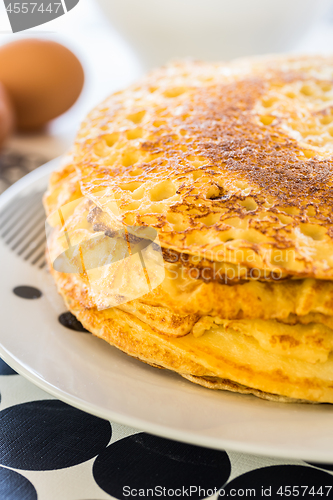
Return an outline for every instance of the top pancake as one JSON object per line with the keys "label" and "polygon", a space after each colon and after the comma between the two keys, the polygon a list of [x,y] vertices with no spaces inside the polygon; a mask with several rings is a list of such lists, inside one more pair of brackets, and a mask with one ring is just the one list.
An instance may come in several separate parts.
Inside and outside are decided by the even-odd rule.
{"label": "top pancake", "polygon": [[276,58],[238,61],[229,64],[175,63],[152,73],[138,84],[113,95],[92,111],[81,127],[76,143],[74,161],[83,194],[109,214],[114,224],[145,225],[157,228],[162,247],[211,261],[228,262],[290,276],[333,279],[333,174],[333,58],[315,57]]}

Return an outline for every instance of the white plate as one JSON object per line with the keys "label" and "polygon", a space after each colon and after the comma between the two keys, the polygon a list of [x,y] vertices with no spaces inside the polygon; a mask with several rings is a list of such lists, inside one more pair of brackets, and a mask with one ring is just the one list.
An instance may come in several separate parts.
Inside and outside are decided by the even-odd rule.
{"label": "white plate", "polygon": [[[202,388],[184,380],[176,374],[153,368],[133,359],[91,335],[70,330],[58,323],[58,315],[66,310],[48,273],[37,265],[31,265],[31,256],[26,260],[19,256],[0,238],[1,313],[0,328],[0,356],[18,372],[47,392],[72,405],[95,415],[141,429],[154,434],[208,447],[290,458],[294,458],[333,463],[333,405],[278,404],[264,401],[253,397]],[[21,208],[32,192],[44,190],[50,173],[58,164],[59,160],[54,160],[22,179],[0,196],[0,217],[5,207],[18,201]],[[18,285],[30,285],[38,288],[44,293],[40,299],[26,300],[18,297],[11,291]]]}

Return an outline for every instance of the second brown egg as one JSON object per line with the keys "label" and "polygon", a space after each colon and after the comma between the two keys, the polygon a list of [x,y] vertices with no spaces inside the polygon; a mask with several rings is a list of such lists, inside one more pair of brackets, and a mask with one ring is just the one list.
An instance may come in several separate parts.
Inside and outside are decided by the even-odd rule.
{"label": "second brown egg", "polygon": [[2,84],[0,82],[0,148],[13,131],[15,119],[13,108],[9,98],[6,91]]}

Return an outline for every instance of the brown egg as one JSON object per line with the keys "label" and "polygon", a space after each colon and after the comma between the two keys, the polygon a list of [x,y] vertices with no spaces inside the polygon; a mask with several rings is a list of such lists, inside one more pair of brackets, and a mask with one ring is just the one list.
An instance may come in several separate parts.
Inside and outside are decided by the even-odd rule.
{"label": "brown egg", "polygon": [[13,42],[0,47],[0,80],[6,88],[13,104],[15,110],[17,128],[21,130],[32,130],[40,128],[52,119],[62,114],[72,106],[79,96],[83,86],[84,74],[81,64],[75,55],[65,47],[56,42],[36,39],[26,39]]}
{"label": "brown egg", "polygon": [[0,148],[4,142],[8,137],[13,130],[14,126],[14,113],[13,108],[7,93],[3,85],[0,82]]}

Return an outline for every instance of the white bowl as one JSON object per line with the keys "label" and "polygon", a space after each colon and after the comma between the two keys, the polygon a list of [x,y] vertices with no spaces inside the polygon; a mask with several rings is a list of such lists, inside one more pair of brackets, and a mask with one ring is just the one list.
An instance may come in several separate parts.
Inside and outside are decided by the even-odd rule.
{"label": "white bowl", "polygon": [[287,51],[323,14],[332,0],[97,0],[113,25],[133,46],[146,68],[162,64],[173,58],[191,57],[208,60],[218,60],[257,54]]}

